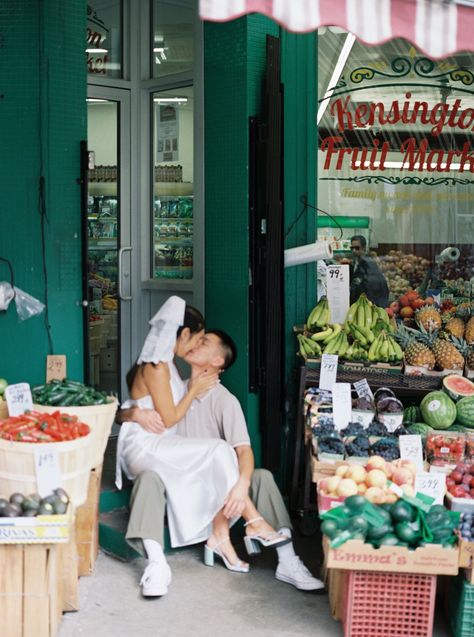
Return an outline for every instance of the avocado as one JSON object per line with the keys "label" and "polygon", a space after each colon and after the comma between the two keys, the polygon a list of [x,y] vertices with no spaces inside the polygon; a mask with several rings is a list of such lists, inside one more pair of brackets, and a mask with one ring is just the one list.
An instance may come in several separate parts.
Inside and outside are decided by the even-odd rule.
{"label": "avocado", "polygon": [[35,509],[24,509],[22,515],[22,517],[36,517],[37,513],[37,510]]}
{"label": "avocado", "polygon": [[50,515],[54,514],[54,510],[52,504],[48,502],[42,501],[40,505],[39,506],[37,513],[39,515]]}
{"label": "avocado", "polygon": [[37,511],[39,507],[39,503],[37,500],[30,498],[32,497],[28,497],[26,498],[25,498],[22,504],[22,508],[24,512],[29,510],[33,511]]}
{"label": "avocado", "polygon": [[63,503],[67,505],[69,502],[69,497],[67,493],[64,489],[60,488],[56,488],[53,493],[58,496]]}
{"label": "avocado", "polygon": [[10,503],[15,504],[21,505],[23,502],[25,498],[25,496],[23,494],[19,493],[15,493],[11,495],[9,499]]}
{"label": "avocado", "polygon": [[[9,506],[9,509],[14,511],[15,513],[15,515],[20,516],[22,513],[22,506],[16,503],[9,503],[8,508]],[[6,509],[5,507],[4,512]]]}
{"label": "avocado", "polygon": [[8,500],[4,498],[0,498],[0,511],[9,504]]}
{"label": "avocado", "polygon": [[33,500],[37,502],[39,506],[39,504],[41,501],[41,496],[37,493],[33,493],[27,496],[29,500]]}
{"label": "avocado", "polygon": [[15,505],[9,504],[7,506],[2,509],[2,517],[16,517],[21,514],[21,510],[17,509]]}
{"label": "avocado", "polygon": [[56,514],[64,514],[67,512],[68,504],[60,500],[57,500],[53,505],[55,515]]}

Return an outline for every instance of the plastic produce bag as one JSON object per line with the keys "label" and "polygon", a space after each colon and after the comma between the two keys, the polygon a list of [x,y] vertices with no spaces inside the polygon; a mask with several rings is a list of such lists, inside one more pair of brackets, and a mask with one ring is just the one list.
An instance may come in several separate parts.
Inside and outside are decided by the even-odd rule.
{"label": "plastic produce bag", "polygon": [[28,294],[17,287],[15,287],[15,300],[17,313],[21,322],[41,313],[45,309],[45,305],[37,299]]}
{"label": "plastic produce bag", "polygon": [[11,284],[5,281],[0,281],[0,311],[5,311],[8,309],[9,305],[15,294],[14,290]]}

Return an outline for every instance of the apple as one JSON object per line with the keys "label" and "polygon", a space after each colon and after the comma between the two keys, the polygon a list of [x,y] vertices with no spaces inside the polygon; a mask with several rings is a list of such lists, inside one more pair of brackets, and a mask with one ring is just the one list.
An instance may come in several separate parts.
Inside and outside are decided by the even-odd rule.
{"label": "apple", "polygon": [[359,495],[365,495],[367,488],[366,484],[363,482],[362,482],[357,485]]}
{"label": "apple", "polygon": [[374,486],[368,488],[365,494],[366,499],[370,502],[374,504],[380,504],[385,502],[385,494],[381,488]]}
{"label": "apple", "polygon": [[345,478],[340,481],[336,491],[337,495],[343,497],[347,497],[358,494],[358,488],[356,482],[351,479]]}
{"label": "apple", "polygon": [[386,462],[385,459],[380,456],[374,455],[375,456],[371,456],[367,464],[367,470],[369,471],[373,469],[380,469],[385,466]]}
{"label": "apple", "polygon": [[341,478],[345,477],[347,472],[349,468],[349,465],[347,464],[343,464],[341,465],[340,465],[336,468],[335,475],[341,477]]}
{"label": "apple", "polygon": [[398,468],[394,470],[392,477],[392,481],[396,484],[400,486],[404,484],[414,484],[414,477],[412,473],[409,469],[401,467],[403,468]]}
{"label": "apple", "polygon": [[460,484],[462,482],[463,476],[462,472],[458,470],[456,470],[450,473],[449,476],[456,484]]}
{"label": "apple", "polygon": [[409,306],[405,306],[401,308],[400,312],[400,316],[403,318],[412,318],[414,314],[414,311],[412,307]]}
{"label": "apple", "polygon": [[366,484],[370,487],[376,487],[383,488],[387,483],[387,477],[384,471],[377,469],[373,469],[368,472],[366,480]]}
{"label": "apple", "polygon": [[329,493],[335,493],[341,480],[341,476],[333,476],[329,478],[328,477],[327,489]]}
{"label": "apple", "polygon": [[356,464],[349,467],[344,477],[349,478],[353,480],[357,483],[362,483],[366,480],[367,473],[364,467]]}

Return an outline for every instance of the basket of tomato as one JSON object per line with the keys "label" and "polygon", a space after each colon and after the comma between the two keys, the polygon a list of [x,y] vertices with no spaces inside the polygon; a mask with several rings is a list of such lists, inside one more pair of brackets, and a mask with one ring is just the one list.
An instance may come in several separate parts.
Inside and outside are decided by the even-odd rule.
{"label": "basket of tomato", "polygon": [[427,435],[425,446],[427,460],[431,466],[440,466],[455,465],[464,460],[466,441],[466,435],[462,432],[437,431]]}
{"label": "basket of tomato", "polygon": [[67,490],[74,505],[78,506],[86,502],[89,477],[92,466],[94,438],[88,425],[80,421],[77,416],[66,414],[57,410],[53,414],[41,413],[35,411],[27,412],[18,416],[10,417],[0,421],[0,491],[6,493],[18,492],[27,493],[37,491],[35,450],[42,449],[57,454],[62,486]]}

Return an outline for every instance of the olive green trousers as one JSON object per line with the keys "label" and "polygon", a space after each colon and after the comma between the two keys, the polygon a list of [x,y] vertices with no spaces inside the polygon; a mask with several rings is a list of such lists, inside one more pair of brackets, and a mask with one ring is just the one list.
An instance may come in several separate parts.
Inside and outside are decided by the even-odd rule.
{"label": "olive green trousers", "polygon": [[[153,471],[145,471],[137,477],[134,483],[130,501],[130,515],[126,535],[127,542],[142,555],[145,555],[142,539],[152,539],[164,546],[164,522],[166,502],[166,495],[165,488],[158,474]],[[271,473],[264,469],[255,469],[252,478],[249,494],[252,501],[263,518],[275,529],[286,528],[292,528],[291,522],[280,492]]]}

